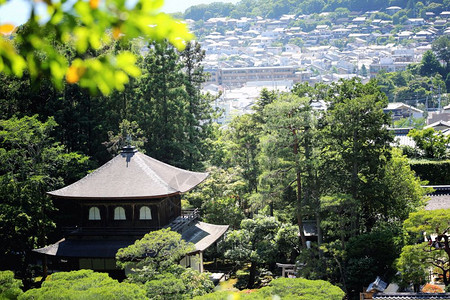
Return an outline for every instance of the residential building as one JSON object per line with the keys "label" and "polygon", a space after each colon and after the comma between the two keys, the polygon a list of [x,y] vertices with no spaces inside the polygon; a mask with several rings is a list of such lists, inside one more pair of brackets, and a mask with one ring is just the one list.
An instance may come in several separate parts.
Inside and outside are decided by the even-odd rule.
{"label": "residential building", "polygon": [[392,120],[395,121],[399,120],[403,118],[421,118],[424,116],[424,112],[421,110],[415,107],[400,102],[396,102],[394,103],[389,103],[387,107],[383,111],[387,113],[390,112],[392,117]]}

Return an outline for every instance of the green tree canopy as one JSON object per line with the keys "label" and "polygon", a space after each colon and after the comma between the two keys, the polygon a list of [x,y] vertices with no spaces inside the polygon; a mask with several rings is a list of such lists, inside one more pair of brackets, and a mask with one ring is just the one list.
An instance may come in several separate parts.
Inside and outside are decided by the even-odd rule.
{"label": "green tree canopy", "polygon": [[428,50],[423,55],[420,67],[420,75],[425,76],[431,76],[437,73],[440,73],[442,68],[434,53],[432,51]]}
{"label": "green tree canopy", "polygon": [[163,271],[176,264],[187,254],[195,250],[195,246],[191,243],[188,243],[181,239],[181,234],[170,230],[170,228],[149,232],[144,237],[128,247],[119,249],[116,255],[117,264],[120,268],[132,270],[128,278],[133,282],[139,282],[144,283]]}
{"label": "green tree canopy", "polygon": [[275,238],[280,227],[280,223],[273,217],[258,216],[252,219],[246,219],[241,222],[239,230],[235,230],[228,233],[225,241],[227,249],[225,253],[225,257],[232,260],[236,264],[241,266],[247,263],[251,263],[249,280],[247,286],[249,288],[253,288],[258,264],[265,264],[273,262],[277,249]]}
{"label": "green tree canopy", "polygon": [[444,62],[448,70],[450,59],[450,40],[448,36],[447,35],[443,35],[435,40],[432,44],[432,49],[436,54],[438,58]]}
{"label": "green tree canopy", "polygon": [[22,300],[29,299],[43,300],[48,299],[127,299],[131,300],[146,299],[145,292],[142,288],[135,284],[127,283],[123,282],[121,283],[111,278],[105,273],[98,273],[91,270],[81,270],[79,271],[53,273],[48,280],[44,281],[41,288],[33,289],[27,291],[18,298]]}
{"label": "green tree canopy", "polygon": [[366,233],[350,238],[345,248],[346,264],[346,282],[348,290],[360,291],[378,276],[382,276],[385,280],[390,281],[397,271],[394,266],[395,260],[399,257],[403,240],[401,226],[397,226],[387,225],[387,226],[376,228],[371,232]]}
{"label": "green tree canopy", "polygon": [[403,247],[399,258],[396,263],[396,267],[401,273],[402,285],[407,286],[410,284],[414,284],[414,289],[417,293],[419,290],[419,286],[426,282],[428,268],[429,266],[426,262],[427,253],[423,251],[424,245],[420,244],[414,245],[407,245]]}
{"label": "green tree canopy", "polygon": [[104,142],[104,144],[108,149],[109,152],[113,154],[118,154],[123,147],[128,145],[136,147],[140,151],[145,153],[145,150],[143,148],[144,144],[147,140],[143,134],[143,130],[139,128],[139,126],[135,120],[131,122],[125,119],[119,124],[119,130],[117,134],[115,134],[111,131],[108,131],[108,141]]}
{"label": "green tree canopy", "polygon": [[429,128],[421,130],[414,129],[409,132],[408,136],[412,138],[416,144],[416,147],[423,151],[426,158],[431,158],[444,159],[448,156],[447,149],[450,144],[450,136],[446,136],[440,131],[436,131],[432,128]]}
{"label": "green tree canopy", "polygon": [[246,114],[246,115],[235,117],[229,125],[229,127],[225,134],[225,138],[228,143],[226,144],[229,151],[229,165],[239,165],[242,169],[242,176],[246,183],[246,193],[258,192],[257,180],[260,172],[259,165],[257,160],[259,139],[261,132],[262,126],[253,115]]}
{"label": "green tree canopy", "polygon": [[192,191],[185,196],[192,206],[202,209],[202,217],[208,222],[216,224],[228,224],[237,227],[244,217],[242,199],[246,189],[246,184],[241,175],[241,171],[239,167],[227,169],[215,167],[211,167],[206,170],[211,174],[202,184],[202,188]]}
{"label": "green tree canopy", "polygon": [[204,54],[197,44],[189,44],[182,53],[169,44],[163,42],[148,44],[149,50],[140,64],[143,74],[137,81],[135,87],[130,93],[129,110],[128,108],[129,121],[136,121],[147,139],[143,146],[147,154],[165,162],[179,167],[194,170],[203,168],[202,162],[208,158],[210,141],[212,133],[212,118],[213,110],[210,105],[211,97],[200,93],[200,86],[204,79],[204,74],[200,64]]}
{"label": "green tree canopy", "polygon": [[[261,140],[263,154],[266,158],[266,172],[261,175],[266,177],[277,176],[273,180],[278,180],[277,184],[282,190],[291,185],[295,186],[296,193],[295,210],[295,216],[301,237],[302,245],[306,247],[306,239],[303,232],[303,222],[306,212],[306,208],[313,206],[313,190],[315,186],[313,173],[315,160],[315,156],[314,147],[317,142],[316,135],[317,115],[310,105],[310,100],[307,96],[301,98],[295,94],[283,95],[278,99],[265,107],[264,114],[266,118],[265,129],[267,133]],[[283,176],[278,176],[276,174],[283,174]]]}
{"label": "green tree canopy", "polygon": [[195,246],[182,240],[180,234],[170,230],[170,228],[149,232],[142,239],[138,240],[132,245],[118,250],[116,257],[118,266],[127,271],[127,281],[138,284],[145,289],[147,297],[151,299],[190,299],[195,296],[211,292],[214,286],[207,273],[201,273],[190,268],[186,268],[178,264],[183,257],[195,250]]}
{"label": "green tree canopy", "polygon": [[9,300],[14,300],[18,298],[23,292],[21,288],[23,283],[19,280],[14,278],[14,273],[11,271],[0,271],[0,299]]}
{"label": "green tree canopy", "polygon": [[409,253],[413,250],[417,253],[420,247],[422,252],[418,257],[425,257],[425,262],[434,266],[441,270],[443,277],[443,281],[446,286],[450,285],[450,209],[441,209],[431,211],[423,210],[410,214],[408,219],[404,223],[404,229],[408,232],[415,234],[416,238],[423,239],[423,234],[427,234],[428,243],[405,249],[405,253]]}
{"label": "green tree canopy", "polygon": [[[361,220],[369,230],[374,224],[374,219],[380,206],[375,203],[383,200],[373,192],[378,184],[379,171],[390,157],[390,144],[392,140],[391,134],[387,129],[390,123],[390,118],[382,109],[387,106],[387,97],[378,89],[375,80],[363,85],[358,79],[352,79],[339,82],[333,86],[330,92],[331,105],[327,112],[327,123],[324,140],[327,150],[324,154],[324,167],[327,171],[325,179],[329,179],[327,194],[338,192],[348,194],[359,203],[361,212]],[[353,225],[362,223],[357,222]]]}
{"label": "green tree canopy", "polygon": [[2,200],[0,204],[0,239],[3,241],[0,246],[0,252],[3,258],[6,254],[19,253],[30,250],[37,246],[46,246],[48,234],[55,225],[51,215],[54,210],[53,203],[45,193],[61,187],[66,183],[72,182],[80,178],[86,172],[87,157],[73,152],[67,152],[65,147],[54,141],[51,135],[57,125],[52,117],[44,122],[39,121],[37,116],[19,118],[15,117],[7,120],[0,120],[0,170],[0,192]]}

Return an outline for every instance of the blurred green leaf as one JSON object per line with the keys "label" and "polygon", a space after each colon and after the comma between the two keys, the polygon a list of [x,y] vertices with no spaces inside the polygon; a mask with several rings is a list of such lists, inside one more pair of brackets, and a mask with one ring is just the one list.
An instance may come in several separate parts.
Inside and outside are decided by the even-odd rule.
{"label": "blurred green leaf", "polygon": [[[147,41],[168,41],[181,51],[193,36],[188,30],[186,25],[159,11],[163,3],[163,0],[156,0],[150,1],[140,0],[131,8],[126,6],[124,0],[88,1],[77,0],[72,6],[65,5],[67,1],[58,2],[44,1],[47,5],[47,12],[50,16],[50,20],[43,24],[37,15],[31,14],[26,30],[22,30],[15,34],[14,42],[20,45],[20,51],[16,50],[13,44],[3,39],[0,42],[0,71],[18,76],[22,76],[24,70],[28,69],[32,78],[40,76],[48,76],[56,87],[63,88],[64,77],[68,83],[78,84],[88,89],[92,93],[99,91],[105,95],[116,89],[123,89],[124,84],[129,81],[129,76],[136,77],[141,75],[141,71],[136,65],[137,58],[130,52],[99,61],[91,50],[98,50],[102,47],[110,46],[116,40],[127,42],[139,37]],[[84,72],[78,72],[82,69],[68,68],[70,57],[61,55],[55,48],[56,44],[73,44],[81,60]],[[52,39],[46,38],[51,33]],[[6,1],[0,0],[0,5]],[[5,30],[9,28],[5,23]]]}

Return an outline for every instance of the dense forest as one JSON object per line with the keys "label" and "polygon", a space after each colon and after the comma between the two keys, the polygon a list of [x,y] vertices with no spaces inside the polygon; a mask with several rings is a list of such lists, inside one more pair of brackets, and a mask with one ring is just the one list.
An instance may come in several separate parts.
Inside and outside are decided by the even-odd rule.
{"label": "dense forest", "polygon": [[282,1],[242,0],[236,4],[216,2],[208,5],[204,4],[192,6],[185,11],[182,17],[186,19],[201,20],[205,20],[215,17],[228,17],[235,18],[260,16],[264,18],[278,18],[285,14],[292,14],[296,15],[307,14],[318,14],[324,12],[332,12],[345,10],[363,12],[370,11],[383,10],[390,6],[398,6],[406,10],[408,17],[420,16],[420,12],[416,9],[426,7],[431,11],[442,11],[449,7],[450,3],[446,0],[427,0],[423,1],[409,0],[377,0],[373,1],[363,0],[314,0]]}
{"label": "dense forest", "polygon": [[[204,54],[197,43],[190,44],[181,52],[167,43],[155,43],[143,44],[140,40],[133,44],[112,44],[95,51],[95,55],[104,56],[110,53],[119,54],[126,50],[135,52],[143,75],[136,79],[132,79],[121,92],[116,91],[106,95],[94,93],[75,84],[64,82],[62,88],[54,85],[52,79],[41,76],[38,80],[26,72],[20,78],[10,75],[1,75],[0,102],[2,107],[0,118],[0,155],[1,159],[0,172],[1,207],[0,232],[2,258],[1,262],[2,268],[14,268],[26,277],[27,266],[23,253],[36,247],[46,245],[48,241],[60,237],[60,233],[54,230],[65,216],[58,215],[52,202],[45,193],[76,181],[114,156],[127,144],[135,145],[146,154],[173,165],[192,170],[204,169],[204,163],[209,158],[214,127],[212,122],[214,111],[210,105],[211,97],[200,94],[200,86],[205,75],[200,64]],[[72,45],[57,44],[54,48],[72,61],[79,55]],[[27,31],[27,24],[17,31]]]}

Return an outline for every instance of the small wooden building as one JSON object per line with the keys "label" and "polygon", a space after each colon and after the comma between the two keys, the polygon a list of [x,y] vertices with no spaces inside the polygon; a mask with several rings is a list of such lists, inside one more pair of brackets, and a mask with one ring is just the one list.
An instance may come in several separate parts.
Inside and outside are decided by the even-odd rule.
{"label": "small wooden building", "polygon": [[[101,271],[107,271],[112,274],[122,272],[116,269],[115,256],[118,249],[129,245],[150,231],[170,227],[182,234],[183,239],[194,242],[197,249],[194,253],[198,257],[195,269],[202,270],[202,252],[220,238],[228,230],[228,225],[215,225],[199,222],[194,214],[183,214],[181,208],[181,195],[195,187],[207,177],[208,173],[192,172],[171,166],[138,152],[134,147],[125,147],[120,154],[107,163],[78,181],[61,189],[47,193],[56,201],[72,202],[78,218],[76,226],[66,229],[65,238],[49,246],[33,250],[43,255],[51,269],[61,270],[90,269]],[[190,266],[190,259],[186,257],[184,264]]]}

